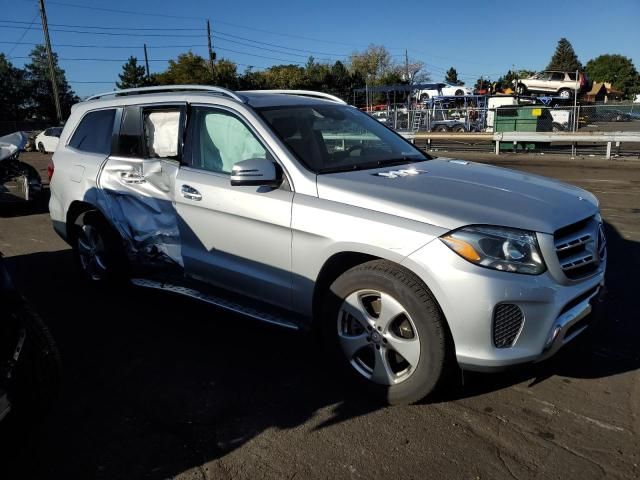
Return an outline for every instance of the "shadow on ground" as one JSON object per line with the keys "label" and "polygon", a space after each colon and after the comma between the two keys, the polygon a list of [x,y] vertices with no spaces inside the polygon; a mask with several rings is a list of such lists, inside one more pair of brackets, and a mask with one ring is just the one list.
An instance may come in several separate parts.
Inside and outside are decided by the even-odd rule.
{"label": "shadow on ground", "polygon": [[[327,370],[327,364],[309,338],[263,325],[182,298],[131,288],[110,292],[90,290],[75,281],[70,250],[21,256],[8,259],[18,284],[44,317],[59,345],[65,367],[65,378],[62,397],[49,421],[37,431],[15,437],[14,452],[5,456],[9,461],[0,466],[0,477],[3,469],[25,478],[167,478],[221,457],[270,428],[290,429],[311,421],[319,409],[331,406],[334,417],[325,423],[337,423],[384,407],[339,386]],[[580,378],[597,378],[639,368],[640,364],[636,347],[640,339],[639,322],[628,313],[636,311],[634,284],[625,277],[631,266],[640,267],[640,245],[623,240],[613,228],[607,225],[610,252],[608,282],[610,292],[608,321],[601,325],[591,350],[582,343],[545,364],[496,375],[465,375],[465,386],[449,389],[434,402],[478,395],[525,381],[540,382],[553,375]]]}

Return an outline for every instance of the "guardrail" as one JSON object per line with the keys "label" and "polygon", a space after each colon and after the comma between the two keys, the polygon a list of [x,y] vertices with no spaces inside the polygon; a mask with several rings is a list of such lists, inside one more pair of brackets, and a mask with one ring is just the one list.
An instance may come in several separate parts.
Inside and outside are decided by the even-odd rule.
{"label": "guardrail", "polygon": [[500,154],[500,143],[511,143],[515,146],[519,143],[567,143],[571,144],[584,143],[593,143],[606,144],[606,158],[610,160],[613,142],[618,146],[622,143],[640,143],[640,132],[581,132],[506,132],[484,133],[467,133],[419,132],[397,132],[410,141],[421,140],[426,140],[429,148],[432,140],[475,141],[490,141],[495,143],[495,153]]}

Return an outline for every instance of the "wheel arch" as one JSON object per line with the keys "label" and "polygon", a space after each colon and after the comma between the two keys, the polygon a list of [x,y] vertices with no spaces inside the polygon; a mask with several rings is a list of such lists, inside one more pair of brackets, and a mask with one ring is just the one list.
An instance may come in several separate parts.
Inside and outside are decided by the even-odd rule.
{"label": "wheel arch", "polygon": [[370,261],[379,260],[393,264],[397,268],[406,272],[422,285],[430,295],[442,315],[449,338],[453,344],[453,339],[446,315],[437,296],[421,276],[420,276],[408,266],[391,259],[372,254],[354,251],[342,251],[334,254],[325,261],[320,271],[314,286],[312,305],[313,310],[312,329],[316,332],[320,324],[320,313],[325,292],[336,279],[347,271],[352,268]]}
{"label": "wheel arch", "polygon": [[103,213],[98,207],[91,203],[85,201],[75,200],[69,206],[66,217],[66,223],[67,237],[70,244],[72,244],[77,233],[76,224],[77,220],[89,212],[94,211],[98,213],[108,221],[107,217]]}

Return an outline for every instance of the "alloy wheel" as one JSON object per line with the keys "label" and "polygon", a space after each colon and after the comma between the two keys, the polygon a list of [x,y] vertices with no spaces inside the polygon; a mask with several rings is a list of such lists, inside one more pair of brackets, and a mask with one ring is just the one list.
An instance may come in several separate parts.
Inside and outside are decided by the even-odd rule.
{"label": "alloy wheel", "polygon": [[106,251],[104,241],[100,233],[97,228],[91,225],[86,224],[81,227],[77,241],[77,245],[80,262],[82,268],[92,280],[99,281],[105,278],[107,271],[107,264],[105,260],[105,255]]}
{"label": "alloy wheel", "polygon": [[401,303],[388,293],[374,290],[359,290],[350,294],[343,302],[339,310],[337,322],[338,339],[344,354],[352,367],[361,375],[374,383],[391,386],[406,381],[414,372],[420,359],[421,349],[417,329],[411,317]]}

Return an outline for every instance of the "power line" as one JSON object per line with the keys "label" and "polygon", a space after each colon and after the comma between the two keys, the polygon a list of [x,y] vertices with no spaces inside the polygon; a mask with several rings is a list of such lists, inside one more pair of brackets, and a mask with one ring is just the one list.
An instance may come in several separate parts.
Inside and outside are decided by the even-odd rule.
{"label": "power line", "polygon": [[[142,33],[119,33],[113,32],[91,31],[68,30],[58,29],[49,29],[53,32],[97,35],[115,36],[136,37],[184,37],[199,38],[203,36],[200,34],[194,35],[196,34],[187,35],[189,34],[164,34]],[[3,28],[7,28],[22,29],[23,27],[19,26],[3,25]]]}
{"label": "power line", "polygon": [[244,37],[231,34],[225,32],[217,31],[216,34],[221,35],[254,43],[262,45],[266,45],[272,47],[281,48],[300,52],[304,52],[308,54],[314,54],[331,56],[340,57],[345,57],[350,55],[344,54],[322,52],[313,50],[302,49],[264,42],[258,41]]}
{"label": "power line", "polygon": [[8,57],[11,57],[11,55],[17,46],[24,38],[31,28],[33,24],[38,17],[39,13],[36,13],[33,18],[29,24],[24,30],[22,34],[19,39],[15,42],[14,42],[12,47],[7,54]]}
{"label": "power line", "polygon": [[[60,2],[51,0],[49,3],[67,7],[84,9],[117,13],[122,13],[132,15],[139,15],[147,17],[155,17],[194,20],[202,21],[201,17],[182,16],[136,11],[98,7],[76,4],[65,2]],[[323,43],[349,46],[353,46],[350,44],[333,40],[320,39],[287,33],[272,31],[254,27],[227,22],[216,19],[216,23],[232,26],[237,28],[241,28],[285,37],[308,40]],[[360,46],[357,48],[366,48],[366,46]],[[397,51],[400,48],[392,48]]]}
{"label": "power line", "polygon": [[[51,46],[58,47],[83,48],[121,49],[131,49],[142,48],[142,44],[138,45],[113,45],[71,44],[56,43]],[[203,44],[179,45],[151,45],[147,44],[147,48],[154,48],[158,49],[165,48],[204,48],[207,46]],[[12,44],[36,46],[42,44],[35,42],[22,42],[0,41],[0,44]]]}
{"label": "power line", "polygon": [[[69,24],[65,24],[49,23],[50,26],[58,27],[71,28],[85,28],[103,30],[123,30],[128,31],[132,27],[117,27],[97,26],[87,25]],[[187,28],[181,28],[159,27],[152,28],[150,27],[137,27],[136,25],[135,29],[145,31],[193,31],[197,27]],[[29,22],[16,20],[0,20],[0,23],[19,24],[29,24]]]}
{"label": "power line", "polygon": [[201,20],[201,17],[196,17],[173,15],[164,14],[148,12],[132,11],[91,6],[75,4],[71,3],[61,2],[50,0],[49,3],[67,7],[86,9],[90,10],[117,13],[121,13],[137,15],[143,15],[147,17],[157,17],[179,19]]}

